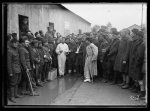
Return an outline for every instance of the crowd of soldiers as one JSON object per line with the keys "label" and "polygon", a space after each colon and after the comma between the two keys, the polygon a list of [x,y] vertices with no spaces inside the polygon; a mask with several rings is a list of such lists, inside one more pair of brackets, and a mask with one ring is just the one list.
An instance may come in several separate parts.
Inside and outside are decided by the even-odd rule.
{"label": "crowd of soldiers", "polygon": [[[67,54],[65,74],[70,74],[74,73],[79,75],[79,77],[83,76],[84,72],[85,59],[86,55],[86,47],[87,45],[85,41],[87,37],[92,38],[92,43],[98,47],[97,67],[98,73],[98,77],[102,78],[102,82],[109,83],[112,85],[118,85],[124,89],[129,89],[134,92],[139,92],[141,97],[145,97],[145,80],[146,76],[145,65],[146,53],[144,37],[144,33],[137,29],[133,29],[131,35],[129,29],[122,30],[121,32],[113,31],[108,34],[103,30],[99,30],[97,34],[89,33],[80,34],[76,35],[75,34],[71,34],[65,37],[61,37],[60,33],[56,33],[56,38],[54,35],[55,32],[51,31],[48,26],[48,31],[44,35],[42,30],[41,30],[33,35],[31,31],[27,31],[27,33],[20,35],[19,40],[17,38],[17,33],[8,34],[7,49],[8,55],[7,53],[8,75],[9,76],[8,83],[8,99],[12,102],[16,102],[14,98],[19,98],[23,95],[40,95],[35,91],[38,87],[42,87],[45,83],[50,81],[48,78],[48,72],[53,68],[58,68],[58,62],[56,50],[57,45],[62,42],[62,38],[65,38],[65,42],[68,46],[71,52]],[[59,76],[59,70],[57,75]],[[77,47],[80,46],[80,48]]]}

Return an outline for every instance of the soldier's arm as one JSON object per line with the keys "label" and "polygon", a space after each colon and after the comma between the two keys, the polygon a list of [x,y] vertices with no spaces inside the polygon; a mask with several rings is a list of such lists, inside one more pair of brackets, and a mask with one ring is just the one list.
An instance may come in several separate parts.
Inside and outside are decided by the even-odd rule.
{"label": "soldier's arm", "polygon": [[14,73],[12,71],[12,54],[9,50],[7,56],[7,61],[8,73],[10,74]]}
{"label": "soldier's arm", "polygon": [[126,52],[123,58],[123,62],[124,61],[128,62],[129,54],[131,45],[131,41],[128,41],[127,43],[127,47]]}
{"label": "soldier's arm", "polygon": [[23,49],[19,49],[20,59],[22,65],[25,70],[27,69],[26,63],[24,50]]}
{"label": "soldier's arm", "polygon": [[109,50],[109,54],[107,55],[112,55],[117,51],[116,48],[117,43],[116,45],[117,41],[114,46]]}

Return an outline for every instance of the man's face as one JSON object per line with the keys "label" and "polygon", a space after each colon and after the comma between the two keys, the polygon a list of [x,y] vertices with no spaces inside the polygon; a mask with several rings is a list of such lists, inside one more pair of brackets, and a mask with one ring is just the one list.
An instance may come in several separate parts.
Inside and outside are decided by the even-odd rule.
{"label": "man's face", "polygon": [[63,44],[65,42],[65,38],[62,38],[61,42],[62,41]]}
{"label": "man's face", "polygon": [[19,47],[18,46],[18,44],[19,43],[16,42],[12,43],[12,46],[15,48]]}
{"label": "man's face", "polygon": [[28,47],[30,42],[27,40],[25,40],[25,46]]}

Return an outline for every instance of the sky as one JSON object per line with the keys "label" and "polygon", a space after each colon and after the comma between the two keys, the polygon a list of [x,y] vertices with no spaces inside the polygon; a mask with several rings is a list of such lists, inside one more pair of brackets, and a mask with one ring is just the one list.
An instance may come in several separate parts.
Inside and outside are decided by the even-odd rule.
{"label": "sky", "polygon": [[[76,14],[80,16],[91,23],[91,26],[98,25],[105,25],[109,22],[113,25],[111,26],[117,28],[117,30],[122,30],[120,29],[126,28],[134,24],[141,25],[142,11],[142,4],[140,3],[99,3],[93,4],[89,3],[83,4],[85,3],[72,3],[68,4],[61,4]],[[147,12],[147,4],[143,4],[143,23],[146,24]]]}

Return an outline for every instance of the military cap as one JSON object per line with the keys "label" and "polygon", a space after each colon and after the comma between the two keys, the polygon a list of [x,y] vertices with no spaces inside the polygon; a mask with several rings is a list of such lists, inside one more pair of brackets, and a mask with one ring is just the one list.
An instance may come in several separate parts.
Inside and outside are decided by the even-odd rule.
{"label": "military cap", "polygon": [[34,39],[31,43],[33,44],[38,43],[38,40]]}

